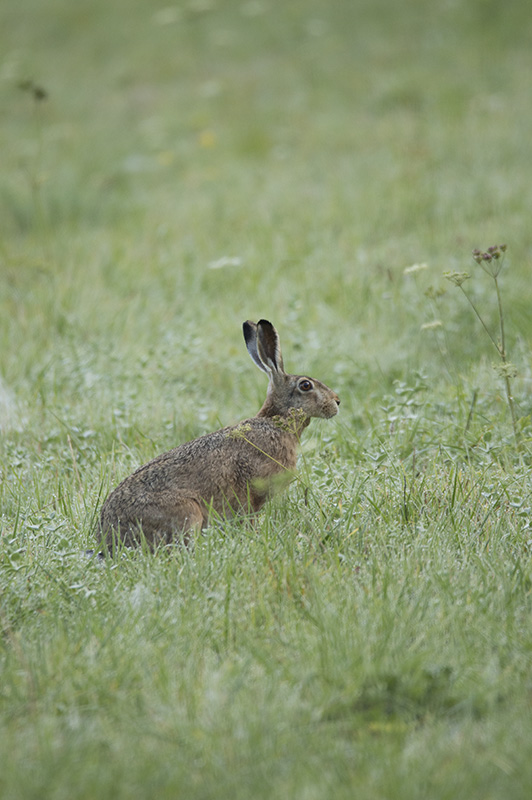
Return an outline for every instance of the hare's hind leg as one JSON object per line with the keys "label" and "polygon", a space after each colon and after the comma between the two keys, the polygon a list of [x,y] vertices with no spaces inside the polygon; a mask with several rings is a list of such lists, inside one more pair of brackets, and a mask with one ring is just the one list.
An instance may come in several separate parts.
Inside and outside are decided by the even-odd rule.
{"label": "hare's hind leg", "polygon": [[204,513],[198,499],[185,495],[171,495],[166,494],[155,499],[144,510],[142,521],[142,528],[143,532],[152,544],[181,542],[187,546],[193,534],[200,531],[205,523]]}
{"label": "hare's hind leg", "polygon": [[204,513],[200,504],[196,499],[188,497],[183,497],[179,499],[177,511],[172,529],[172,541],[178,540],[184,544],[188,545],[193,535],[200,532],[204,526],[206,521]]}
{"label": "hare's hind leg", "polygon": [[106,514],[100,524],[100,533],[108,548],[113,553],[118,546],[135,547],[145,542],[149,547],[176,542],[189,543],[192,533],[201,529],[205,523],[204,515],[199,499],[189,495],[167,491],[157,492],[142,496],[112,515]]}

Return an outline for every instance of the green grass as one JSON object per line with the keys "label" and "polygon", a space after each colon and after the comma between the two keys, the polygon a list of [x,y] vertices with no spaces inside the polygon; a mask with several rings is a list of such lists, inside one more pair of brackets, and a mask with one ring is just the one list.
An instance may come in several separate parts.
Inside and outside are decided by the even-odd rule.
{"label": "green grass", "polygon": [[[531,17],[525,2],[267,1],[199,0],[171,6],[123,0],[69,3],[59,0],[7,1],[0,12],[1,179],[0,194],[0,796],[4,798],[338,798],[528,799],[532,782],[531,360],[532,172],[529,89]],[[343,404],[335,421],[314,421],[305,435],[298,479],[251,524],[208,530],[187,551],[129,552],[102,563],[84,557],[101,499],[122,477],[160,451],[257,411],[266,383],[245,352],[240,323],[264,315],[279,328],[287,369],[310,372],[339,392]],[[470,272],[465,288],[497,342],[500,322],[494,285],[469,254],[503,242],[508,245],[500,283],[517,430],[515,435],[503,377],[492,367],[498,356],[465,297],[442,273]]]}

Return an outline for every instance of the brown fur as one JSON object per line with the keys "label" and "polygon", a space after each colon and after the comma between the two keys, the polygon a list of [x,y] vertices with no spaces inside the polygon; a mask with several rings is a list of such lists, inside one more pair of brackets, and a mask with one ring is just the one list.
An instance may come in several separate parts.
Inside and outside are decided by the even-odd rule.
{"label": "brown fur", "polygon": [[327,418],[336,415],[340,400],[337,395],[319,381],[303,376],[288,375],[284,370],[277,332],[271,323],[263,319],[257,324],[248,321],[243,325],[248,350],[254,362],[270,376],[266,400],[256,416],[181,445],[157,457],[137,470],[123,481],[108,497],[102,507],[99,525],[99,536],[111,548],[118,540],[129,546],[138,544],[143,536],[150,546],[178,539],[187,541],[191,532],[204,528],[216,518],[257,512],[279,484],[287,482],[295,469],[300,435],[313,416]]}

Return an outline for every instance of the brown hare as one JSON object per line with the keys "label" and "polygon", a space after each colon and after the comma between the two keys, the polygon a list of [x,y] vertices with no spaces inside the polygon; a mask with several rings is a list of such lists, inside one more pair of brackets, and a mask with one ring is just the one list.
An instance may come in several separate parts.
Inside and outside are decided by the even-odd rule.
{"label": "brown hare", "polygon": [[102,507],[99,523],[99,538],[110,548],[120,542],[128,546],[136,545],[144,539],[150,546],[180,540],[187,542],[191,533],[201,529],[221,517],[256,513],[277,487],[288,482],[281,479],[283,475],[290,476],[295,467],[300,436],[312,417],[330,418],[337,414],[340,401],[338,395],[321,382],[306,376],[287,374],[284,370],[278,334],[274,326],[266,320],[244,322],[243,329],[247,349],[255,364],[270,376],[265,402],[256,416],[183,444],[153,459],[125,479],[107,498]]}

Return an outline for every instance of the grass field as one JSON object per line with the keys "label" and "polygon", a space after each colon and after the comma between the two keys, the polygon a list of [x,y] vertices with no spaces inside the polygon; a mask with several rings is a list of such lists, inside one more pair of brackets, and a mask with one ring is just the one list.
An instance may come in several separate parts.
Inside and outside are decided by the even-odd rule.
{"label": "grass field", "polygon": [[[263,798],[389,800],[528,800],[532,785],[532,566],[531,562],[532,360],[532,154],[530,90],[532,19],[527,3],[510,0],[403,0],[191,0],[173,5],[127,0],[5,0],[0,11],[0,527],[0,797],[4,800],[94,798]],[[339,417],[312,423],[304,439],[297,481],[262,512],[258,524],[228,525],[204,532],[187,551],[128,552],[100,563],[86,558],[96,513],[107,492],[139,464],[179,443],[257,412],[267,383],[246,354],[240,323],[264,316],[279,329],[287,369],[317,376],[341,395]],[[475,263],[471,251],[506,243],[504,258]]]}

